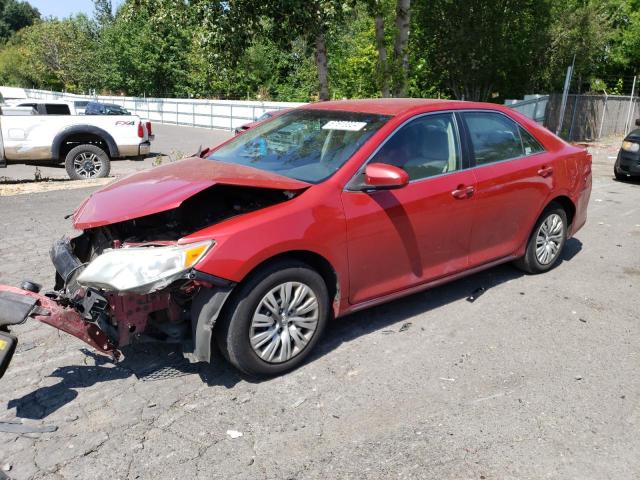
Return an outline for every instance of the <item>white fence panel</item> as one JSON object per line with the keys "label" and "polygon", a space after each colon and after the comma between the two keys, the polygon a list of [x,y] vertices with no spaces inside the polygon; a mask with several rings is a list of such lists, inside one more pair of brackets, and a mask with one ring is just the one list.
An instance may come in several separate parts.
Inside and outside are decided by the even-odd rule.
{"label": "white fence panel", "polygon": [[195,99],[154,98],[115,96],[97,96],[70,94],[66,93],[31,89],[24,89],[25,98],[75,101],[80,100],[90,100],[115,104],[122,106],[134,114],[153,122],[210,128],[232,130],[246,123],[254,121],[266,112],[288,108],[294,108],[305,104],[292,102],[265,102]]}

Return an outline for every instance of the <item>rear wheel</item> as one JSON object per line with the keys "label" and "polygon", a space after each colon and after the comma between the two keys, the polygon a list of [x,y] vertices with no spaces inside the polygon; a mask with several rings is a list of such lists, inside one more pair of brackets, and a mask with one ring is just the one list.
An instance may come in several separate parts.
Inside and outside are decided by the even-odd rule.
{"label": "rear wheel", "polygon": [[545,272],[554,267],[560,256],[566,242],[568,222],[565,210],[558,203],[552,203],[544,211],[536,223],[528,242],[524,256],[516,261],[515,265],[526,272],[533,274]]}
{"label": "rear wheel", "polygon": [[233,298],[216,328],[216,339],[221,352],[236,368],[250,375],[269,376],[286,372],[300,365],[315,346],[325,327],[329,313],[329,298],[327,288],[321,276],[303,262],[289,261],[275,264],[256,272],[243,284]]}
{"label": "rear wheel", "polygon": [[90,144],[82,144],[71,149],[66,156],[65,161],[65,167],[68,174],[71,179],[76,180],[94,178],[100,178],[108,176],[110,169],[110,160],[107,154],[100,147]]}

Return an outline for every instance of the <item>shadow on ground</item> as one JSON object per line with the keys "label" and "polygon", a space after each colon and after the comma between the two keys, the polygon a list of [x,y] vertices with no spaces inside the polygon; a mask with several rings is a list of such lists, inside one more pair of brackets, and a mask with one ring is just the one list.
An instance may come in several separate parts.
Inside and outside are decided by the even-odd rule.
{"label": "shadow on ground", "polygon": [[[49,376],[61,378],[60,382],[51,386],[41,387],[22,397],[8,401],[8,408],[16,408],[16,417],[41,420],[78,397],[78,389],[86,388],[96,384],[125,379],[134,376],[140,381],[160,381],[185,375],[198,375],[208,386],[219,385],[231,388],[242,380],[258,384],[261,380],[243,376],[219,356],[211,363],[190,363],[182,356],[179,346],[163,344],[143,344],[125,350],[125,359],[114,365],[108,358],[85,349],[83,353],[94,360],[94,365],[74,365],[57,368]],[[315,361],[344,343],[379,330],[392,328],[419,314],[468,297],[481,286],[487,293],[475,301],[490,301],[490,289],[525,275],[510,265],[506,264],[470,276],[454,282],[419,293],[339,319],[328,326],[323,339],[318,345],[308,361]],[[560,264],[571,261],[582,248],[582,243],[575,238],[567,241]]]}

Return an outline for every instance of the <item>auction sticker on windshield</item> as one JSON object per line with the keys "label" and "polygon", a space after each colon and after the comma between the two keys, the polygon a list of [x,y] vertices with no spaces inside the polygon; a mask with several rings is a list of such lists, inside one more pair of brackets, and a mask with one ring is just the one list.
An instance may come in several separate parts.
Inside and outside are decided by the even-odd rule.
{"label": "auction sticker on windshield", "polygon": [[323,125],[322,129],[327,130],[335,130],[354,131],[358,131],[365,127],[368,124],[365,122],[343,121],[330,121]]}

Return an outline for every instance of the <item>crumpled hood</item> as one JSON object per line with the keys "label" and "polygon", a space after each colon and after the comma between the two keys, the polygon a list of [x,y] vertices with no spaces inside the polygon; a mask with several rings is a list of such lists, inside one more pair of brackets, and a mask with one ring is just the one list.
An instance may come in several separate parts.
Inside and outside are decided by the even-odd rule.
{"label": "crumpled hood", "polygon": [[112,183],[88,197],[73,214],[73,224],[76,229],[92,228],[124,221],[177,208],[186,199],[214,185],[219,184],[283,190],[299,190],[307,188],[310,184],[273,173],[249,167],[194,157],[134,174]]}

